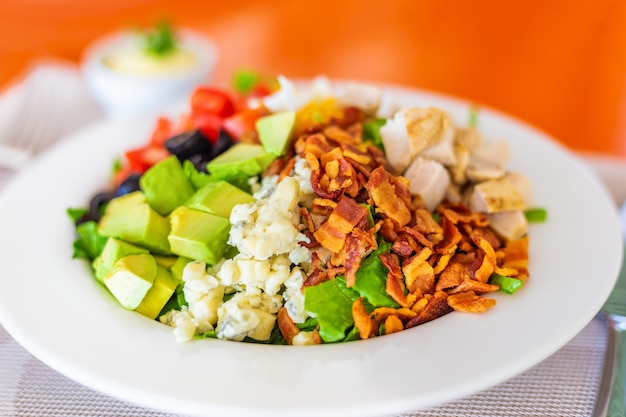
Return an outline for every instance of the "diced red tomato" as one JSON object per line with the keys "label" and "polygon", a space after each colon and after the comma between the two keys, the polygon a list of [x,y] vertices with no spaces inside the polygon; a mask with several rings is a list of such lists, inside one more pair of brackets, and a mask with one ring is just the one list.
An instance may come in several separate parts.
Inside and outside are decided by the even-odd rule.
{"label": "diced red tomato", "polygon": [[173,123],[167,118],[163,117],[159,117],[150,139],[150,144],[154,145],[159,146],[163,145],[166,140],[172,135],[173,129]]}
{"label": "diced red tomato", "polygon": [[233,101],[229,93],[219,89],[203,86],[204,87],[199,87],[192,93],[191,100],[191,106],[193,114],[206,113],[218,116],[223,118],[232,115],[234,112],[234,106]]}
{"label": "diced red tomato", "polygon": [[139,148],[132,149],[126,152],[125,154],[129,169],[133,172],[137,172],[142,173],[155,164],[165,159],[171,155],[163,146],[149,145]]}
{"label": "diced red tomato", "polygon": [[250,90],[249,96],[252,97],[259,98],[264,97],[272,93],[273,92],[271,88],[264,84],[260,83],[256,85],[255,85],[251,91]]}
{"label": "diced red tomato", "polygon": [[259,109],[251,109],[243,110],[223,120],[222,125],[224,129],[234,140],[238,140],[247,132],[253,132],[256,130],[255,125],[257,120],[268,112],[266,110],[258,108]]}
{"label": "diced red tomato", "polygon": [[206,113],[197,113],[195,112],[191,114],[191,122],[194,129],[200,129],[205,136],[212,141],[217,140],[222,124],[223,119],[220,117],[212,114]]}

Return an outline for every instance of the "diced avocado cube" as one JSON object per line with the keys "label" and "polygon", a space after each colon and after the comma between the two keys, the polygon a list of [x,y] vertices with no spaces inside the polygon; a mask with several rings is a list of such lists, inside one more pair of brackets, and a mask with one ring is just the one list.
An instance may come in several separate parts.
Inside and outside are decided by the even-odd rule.
{"label": "diced avocado cube", "polygon": [[178,283],[169,271],[163,267],[157,266],[157,271],[154,283],[141,302],[141,304],[134,310],[151,319],[155,319],[173,294],[176,288]]}
{"label": "diced avocado cube", "polygon": [[111,270],[104,278],[104,284],[123,307],[132,310],[136,309],[140,304],[154,283],[157,273],[157,265],[152,255],[148,254],[138,254],[125,256],[117,261]]}
{"label": "diced avocado cube", "polygon": [[175,263],[178,258],[177,256],[154,255],[153,255],[158,266],[162,267],[166,269],[170,269]]}
{"label": "diced avocado cube", "polygon": [[185,205],[190,208],[217,215],[222,217],[229,218],[232,208],[238,204],[251,203],[256,200],[249,194],[232,185],[225,181],[217,181],[219,182],[210,183],[199,189]]}
{"label": "diced avocado cube", "polygon": [[155,253],[162,254],[171,254],[167,237],[170,229],[170,221],[165,217],[161,216],[148,205],[145,195],[140,191],[136,191],[113,199],[107,206],[98,226],[98,231],[101,235],[112,237],[144,247]]}
{"label": "diced avocado cube", "polygon": [[193,261],[193,259],[182,256],[179,256],[176,260],[176,262],[171,266],[170,270],[172,273],[174,277],[178,282],[178,283],[182,283],[182,277],[183,271],[185,267],[188,263]]}
{"label": "diced avocado cube", "polygon": [[171,156],[149,168],[141,177],[140,182],[140,186],[146,197],[148,204],[158,213],[163,216],[167,215],[177,207],[185,203],[193,194],[195,190],[191,182],[185,173],[179,161],[176,156]]}
{"label": "diced avocado cube", "polygon": [[284,155],[289,145],[296,118],[296,112],[290,111],[270,115],[260,118],[256,122],[256,128],[261,142],[265,150],[270,153],[279,156]]}
{"label": "diced avocado cube", "polygon": [[109,237],[99,258],[101,261],[94,261],[94,267],[96,278],[102,281],[104,277],[113,267],[118,260],[128,255],[141,254],[145,254],[150,253],[148,249],[136,245],[111,237]]}
{"label": "diced avocado cube", "polygon": [[99,281],[103,283],[104,277],[110,271],[110,267],[106,267],[101,256],[97,256],[92,262],[92,270],[93,268],[95,278]]}
{"label": "diced avocado cube", "polygon": [[262,145],[242,143],[238,143],[209,162],[207,166],[208,171],[216,178],[229,180],[231,178],[236,178],[242,175],[251,176],[257,175],[264,171],[277,156],[270,153],[266,152]]}
{"label": "diced avocado cube", "polygon": [[171,226],[171,232],[168,238],[170,243],[172,253],[196,260],[201,260],[211,265],[217,263],[222,257],[225,251],[230,229],[230,223],[226,218],[192,209],[185,206],[180,206],[172,212],[170,216]]}

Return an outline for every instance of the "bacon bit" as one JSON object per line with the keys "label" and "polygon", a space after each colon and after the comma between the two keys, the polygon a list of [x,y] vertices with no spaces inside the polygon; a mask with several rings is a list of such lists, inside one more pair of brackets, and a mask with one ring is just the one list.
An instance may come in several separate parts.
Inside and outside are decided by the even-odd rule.
{"label": "bacon bit", "polygon": [[354,137],[344,130],[337,126],[329,126],[323,130],[323,134],[330,139],[340,144],[346,143],[351,144],[356,144],[360,143],[360,138],[356,138]]}
{"label": "bacon bit", "polygon": [[299,245],[305,247],[309,249],[318,248],[316,247],[322,246],[317,241],[314,236],[312,231],[308,230],[301,232],[307,237],[308,241],[309,242],[303,241],[298,241]]}
{"label": "bacon bit", "polygon": [[334,147],[329,150],[329,151],[325,153],[319,158],[321,166],[324,166],[331,161],[334,161],[343,158],[343,154],[340,147]]}
{"label": "bacon bit", "polygon": [[376,324],[367,312],[363,304],[361,296],[353,302],[352,307],[352,316],[354,320],[355,326],[358,329],[361,339],[367,339],[375,334],[376,328]]}
{"label": "bacon bit", "polygon": [[420,232],[413,228],[406,226],[402,227],[401,227],[399,231],[402,232],[406,233],[412,237],[418,242],[422,245],[431,249],[433,249],[433,243]]}
{"label": "bacon bit", "polygon": [[499,290],[499,286],[494,284],[483,283],[470,278],[466,277],[459,285],[452,289],[448,291],[449,294],[453,294],[461,292],[472,291],[480,294],[492,292]]}
{"label": "bacon bit", "polygon": [[295,165],[296,161],[295,157],[291,157],[286,163],[282,169],[279,174],[279,182],[284,178],[290,174]]}
{"label": "bacon bit", "polygon": [[362,143],[363,127],[362,123],[353,123],[345,129],[348,134],[353,138],[356,143]]}
{"label": "bacon bit", "polygon": [[389,218],[384,218],[380,231],[384,239],[389,242],[393,242],[398,239],[398,235],[395,229],[396,226],[393,221]]}
{"label": "bacon bit", "polygon": [[350,158],[345,158],[352,166],[356,172],[358,182],[363,186],[367,183],[368,180],[371,175],[371,170],[367,167],[362,165]]}
{"label": "bacon bit", "polygon": [[313,336],[313,340],[315,344],[321,344],[322,342],[321,336],[320,335],[318,330],[317,328],[312,331]]}
{"label": "bacon bit", "polygon": [[429,299],[425,297],[422,297],[415,302],[411,308],[412,311],[416,313],[416,315],[423,311],[425,307],[428,303]]}
{"label": "bacon bit", "polygon": [[386,158],[383,152],[378,148],[374,146],[369,146],[367,149],[372,156],[374,160],[376,166],[382,166],[386,171],[392,175],[397,175],[396,171],[390,164]]}
{"label": "bacon bit", "polygon": [[400,238],[394,242],[392,246],[391,250],[400,256],[405,258],[409,257],[413,253],[413,249],[406,239]]}
{"label": "bacon bit", "polygon": [[355,229],[347,238],[344,248],[344,262],[346,270],[345,276],[346,280],[346,286],[350,288],[356,283],[356,273],[360,266],[366,248],[366,244],[355,232],[361,229]]}
{"label": "bacon bit", "polygon": [[321,267],[322,265],[322,261],[318,253],[314,251],[311,254],[311,269],[316,269]]}
{"label": "bacon bit", "polygon": [[398,316],[401,320],[405,321],[409,320],[417,315],[412,309],[404,308],[399,308],[397,309],[389,307],[379,307],[374,309],[370,315],[377,323],[381,323],[388,317],[392,315]]}
{"label": "bacon bit", "polygon": [[393,315],[386,317],[384,324],[384,333],[386,334],[390,334],[398,332],[404,330],[404,327],[402,322],[397,316]]}
{"label": "bacon bit", "polygon": [[314,233],[316,240],[324,247],[330,250],[334,253],[340,252],[346,242],[346,237],[363,218],[367,216],[367,209],[359,205],[352,199],[342,196],[337,205],[324,223]]}
{"label": "bacon bit", "polygon": [[458,244],[463,237],[453,222],[446,217],[442,217],[441,222],[443,230],[443,240],[439,243],[435,249],[435,252],[439,254],[446,254],[451,253],[455,251]]}
{"label": "bacon bit", "polygon": [[518,271],[516,269],[512,268],[503,268],[496,266],[494,270],[494,273],[501,275],[501,276],[514,277],[518,275]]}
{"label": "bacon bit", "polygon": [[336,179],[339,175],[339,161],[337,160],[334,160],[327,162],[324,167],[326,175],[327,175],[332,179]]}
{"label": "bacon bit", "polygon": [[492,229],[487,227],[475,227],[469,234],[475,243],[479,236],[486,241],[492,246],[494,250],[498,250],[501,246],[501,242]]}
{"label": "bacon bit", "polygon": [[278,326],[281,333],[289,345],[292,345],[293,339],[296,336],[300,333],[300,329],[297,327],[289,315],[285,307],[281,307],[278,312],[277,317]]}
{"label": "bacon bit", "polygon": [[373,163],[373,157],[368,153],[361,150],[355,146],[346,143],[342,143],[341,148],[343,152],[343,156],[347,159],[351,160],[359,164],[364,166],[368,166]]}
{"label": "bacon bit", "polygon": [[504,268],[517,269],[517,275],[507,275],[512,277],[517,278],[525,282],[529,276],[528,267],[528,236],[517,240],[508,242],[503,250],[504,254],[502,266]]}
{"label": "bacon bit", "polygon": [[447,253],[449,254],[442,255],[439,257],[434,267],[434,271],[435,275],[437,275],[441,273],[447,266],[448,265],[451,258],[451,254]]}
{"label": "bacon bit", "polygon": [[495,252],[493,248],[489,243],[489,242],[481,237],[478,237],[476,242],[479,247],[484,253],[482,264],[474,274],[474,279],[480,282],[486,283],[494,271],[496,264],[496,259]]}
{"label": "bacon bit", "polygon": [[365,186],[375,204],[380,212],[392,219],[400,226],[406,225],[411,219],[411,214],[405,202],[398,196],[395,185],[391,180],[389,173],[381,166],[374,170]]}
{"label": "bacon bit", "polygon": [[470,275],[467,269],[463,264],[456,262],[452,262],[444,269],[440,275],[435,289],[439,291],[447,290],[458,286],[465,280],[470,278]]}
{"label": "bacon bit", "polygon": [[304,150],[305,154],[311,154],[319,159],[324,154],[331,150],[332,146],[328,142],[325,136],[320,133],[315,133],[317,134],[308,135],[304,141]]}
{"label": "bacon bit", "polygon": [[326,272],[329,280],[333,280],[336,276],[345,275],[345,267],[335,267],[333,268],[328,268]]}
{"label": "bacon bit", "polygon": [[337,203],[333,200],[321,198],[315,198],[311,205],[311,210],[313,214],[320,215],[329,216],[334,208],[335,208]]}
{"label": "bacon bit", "polygon": [[482,213],[474,213],[469,210],[469,208],[459,203],[449,203],[443,206],[439,211],[441,215],[447,218],[455,224],[462,223],[471,224],[474,226],[483,227],[489,224],[487,217]]}
{"label": "bacon bit", "polygon": [[312,232],[315,231],[315,225],[312,217],[310,212],[309,211],[306,207],[300,207],[300,213],[302,218],[303,218],[308,230]]}
{"label": "bacon bit", "polygon": [[432,215],[428,210],[424,209],[418,209],[414,211],[414,216],[415,224],[414,229],[419,232],[425,235],[429,235],[429,240],[432,240],[436,244],[440,242],[443,238],[443,228],[433,219]]}
{"label": "bacon bit", "polygon": [[418,290],[422,293],[432,293],[435,288],[435,276],[433,268],[427,261],[427,260],[433,252],[428,248],[421,249],[423,250],[412,257],[405,260],[402,266],[402,270],[405,277],[405,282],[410,293],[412,293]]}
{"label": "bacon bit", "polygon": [[386,291],[391,297],[395,301],[403,307],[409,307],[409,302],[404,292],[404,287],[401,281],[401,278],[391,273],[388,272],[386,282]]}
{"label": "bacon bit", "polygon": [[326,271],[320,268],[316,268],[308,275],[306,279],[303,283],[303,287],[314,286],[319,284],[328,279],[328,275]]}
{"label": "bacon bit", "polygon": [[496,305],[496,300],[482,297],[477,295],[472,291],[463,292],[449,296],[447,301],[450,307],[456,311],[472,313],[481,313]]}
{"label": "bacon bit", "polygon": [[424,308],[416,317],[412,319],[406,324],[406,328],[414,327],[443,316],[454,310],[447,303],[448,294],[441,291],[436,291]]}
{"label": "bacon bit", "polygon": [[[311,170],[311,184],[314,191],[319,197],[325,198],[333,200],[337,200],[341,196],[342,192],[340,189],[331,192],[323,189],[324,177],[319,170]],[[325,177],[327,180],[328,178],[326,175]]]}

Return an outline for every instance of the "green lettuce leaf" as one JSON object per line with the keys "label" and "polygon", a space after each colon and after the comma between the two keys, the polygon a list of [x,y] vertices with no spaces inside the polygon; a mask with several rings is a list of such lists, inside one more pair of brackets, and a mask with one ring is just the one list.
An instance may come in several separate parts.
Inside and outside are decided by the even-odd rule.
{"label": "green lettuce leaf", "polygon": [[314,286],[305,287],[305,310],[311,313],[318,319],[320,336],[324,342],[335,342],[343,340],[346,336],[346,332],[353,324],[352,309],[352,305],[355,300],[359,298],[359,294],[351,289],[346,287],[345,281],[341,276]]}

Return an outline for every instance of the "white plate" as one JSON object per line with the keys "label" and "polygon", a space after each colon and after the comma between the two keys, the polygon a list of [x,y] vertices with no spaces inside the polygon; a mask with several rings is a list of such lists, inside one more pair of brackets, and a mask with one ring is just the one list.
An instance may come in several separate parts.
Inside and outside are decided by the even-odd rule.
{"label": "white plate", "polygon": [[[498,305],[485,314],[475,315],[456,313],[398,334],[344,344],[299,347],[258,345],[212,340],[178,344],[169,328],[122,308],[92,279],[87,263],[71,259],[73,228],[65,209],[86,205],[92,195],[106,185],[113,159],[129,147],[146,142],[155,119],[101,124],[77,134],[39,159],[11,183],[0,199],[0,321],[7,331],[36,357],[63,374],[94,389],[137,404],[176,413],[203,416],[246,416],[251,414],[273,416],[365,416],[386,415],[441,403],[482,390],[532,367],[567,343],[596,315],[614,285],[622,258],[622,244],[616,208],[598,179],[572,155],[542,133],[500,113],[482,109],[478,124],[487,139],[504,138],[509,142],[512,156],[509,167],[530,176],[537,206],[548,208],[549,222],[530,227],[530,278],[525,288],[513,296],[496,294]],[[467,121],[469,105],[461,100],[391,87],[388,91],[404,104],[433,105],[448,109],[459,123]]]}

